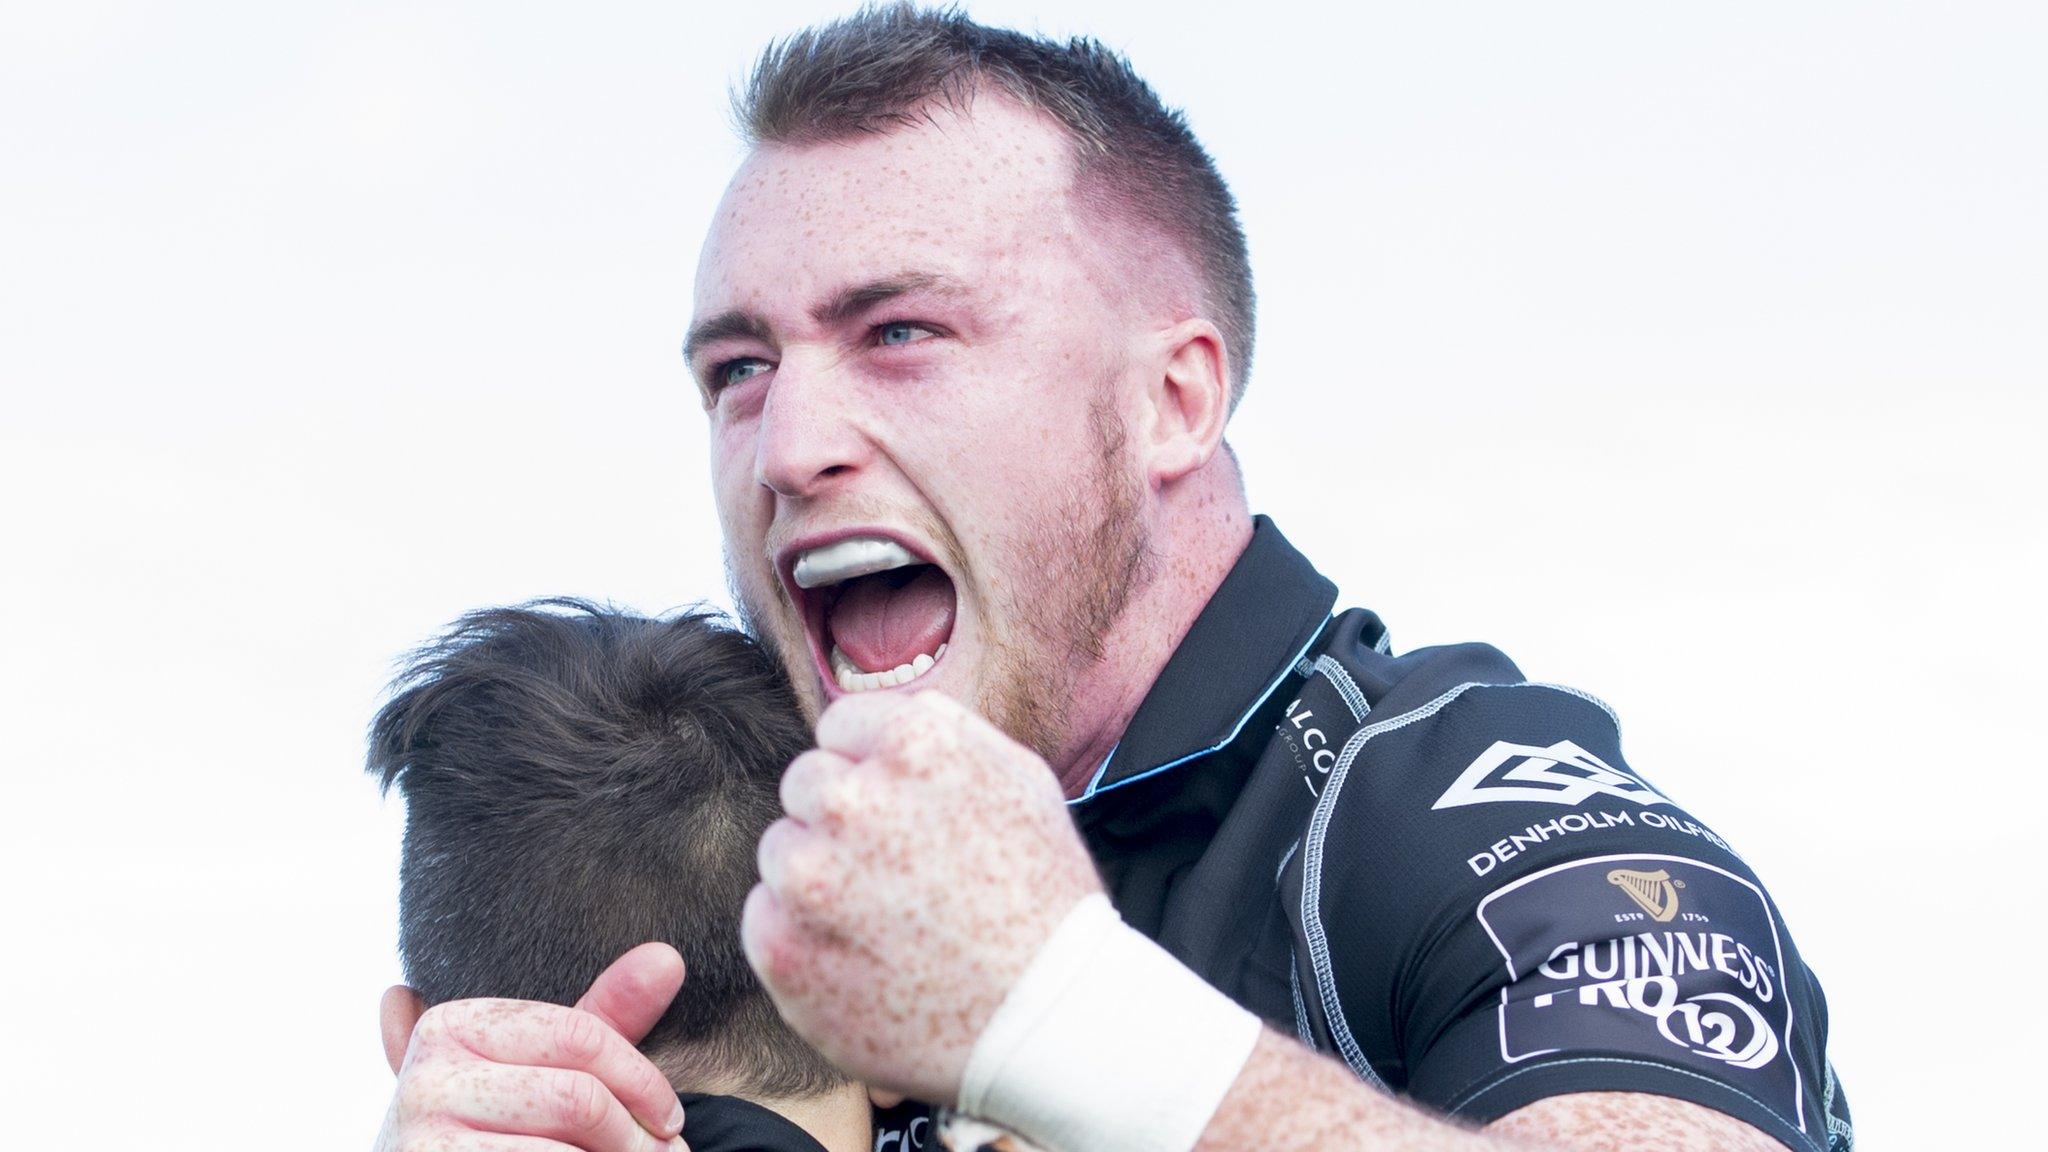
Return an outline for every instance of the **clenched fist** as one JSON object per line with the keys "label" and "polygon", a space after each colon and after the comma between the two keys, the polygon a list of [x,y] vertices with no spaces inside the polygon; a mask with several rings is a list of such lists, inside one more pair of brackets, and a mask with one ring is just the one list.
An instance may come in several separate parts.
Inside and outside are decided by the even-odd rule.
{"label": "clenched fist", "polygon": [[956,1102],[963,1069],[978,1035],[1064,915],[1102,885],[1067,811],[1054,775],[1042,759],[951,698],[931,691],[850,696],[832,704],[818,723],[818,748],[795,759],[782,780],[785,817],[769,828],[758,849],[762,881],[749,896],[741,929],[748,956],[787,1021],[829,1059],[859,1079],[941,1105]]}

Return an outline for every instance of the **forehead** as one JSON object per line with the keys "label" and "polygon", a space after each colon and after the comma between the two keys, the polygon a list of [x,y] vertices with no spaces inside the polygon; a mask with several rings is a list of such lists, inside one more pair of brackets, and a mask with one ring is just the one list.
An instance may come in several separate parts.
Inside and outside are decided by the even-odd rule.
{"label": "forehead", "polygon": [[770,308],[777,301],[829,292],[846,283],[911,269],[943,273],[975,284],[993,276],[1026,274],[1035,265],[1062,260],[1074,239],[1069,197],[1074,165],[1070,141],[1053,122],[1005,99],[984,96],[964,113],[938,107],[902,129],[840,141],[800,145],[762,145],[749,154],[726,191],[706,240],[696,283],[699,311],[730,307]]}

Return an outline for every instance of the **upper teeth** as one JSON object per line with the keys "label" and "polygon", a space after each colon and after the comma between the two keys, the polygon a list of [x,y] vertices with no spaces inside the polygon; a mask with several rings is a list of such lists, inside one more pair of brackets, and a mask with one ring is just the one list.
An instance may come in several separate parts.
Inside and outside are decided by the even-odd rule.
{"label": "upper teeth", "polygon": [[835,679],[842,691],[849,693],[868,691],[910,682],[931,669],[939,658],[946,653],[949,645],[942,643],[933,654],[919,654],[910,662],[882,672],[862,672],[836,644],[832,647],[830,659]]}
{"label": "upper teeth", "polygon": [[793,577],[798,586],[807,589],[833,584],[858,577],[924,562],[894,541],[878,537],[853,537],[803,552],[795,563]]}

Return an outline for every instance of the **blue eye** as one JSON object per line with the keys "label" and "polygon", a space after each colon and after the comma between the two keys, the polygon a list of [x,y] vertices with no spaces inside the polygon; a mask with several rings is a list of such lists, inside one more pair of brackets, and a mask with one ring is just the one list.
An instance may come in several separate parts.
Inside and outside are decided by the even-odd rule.
{"label": "blue eye", "polygon": [[906,345],[934,335],[931,329],[911,322],[891,322],[879,326],[875,331],[877,342],[884,346],[897,346]]}
{"label": "blue eye", "polygon": [[767,370],[769,366],[766,362],[757,358],[743,358],[729,361],[719,366],[714,373],[715,383],[718,387],[728,387],[738,384],[751,377]]}

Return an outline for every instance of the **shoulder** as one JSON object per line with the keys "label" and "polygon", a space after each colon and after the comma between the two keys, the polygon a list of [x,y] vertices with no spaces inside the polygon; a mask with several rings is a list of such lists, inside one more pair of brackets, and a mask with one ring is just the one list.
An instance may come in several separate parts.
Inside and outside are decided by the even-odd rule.
{"label": "shoulder", "polygon": [[1394,656],[1384,628],[1370,612],[1354,611],[1341,614],[1305,671],[1344,698],[1356,724],[1348,733],[1323,789],[1335,794],[1318,807],[1334,817],[1343,793],[1370,794],[1372,810],[1385,818],[1420,810],[1441,811],[1496,803],[1533,802],[1568,805],[1601,798],[1639,805],[1667,801],[1625,764],[1621,751],[1621,724],[1612,707],[1577,687],[1529,681],[1503,651],[1482,642],[1432,647]]}
{"label": "shoulder", "polygon": [[1701,850],[1717,865],[1740,864],[1726,842],[1665,794],[1624,755],[1621,718],[1602,699],[1578,687],[1529,681],[1506,655],[1488,644],[1461,644],[1392,655],[1370,613],[1354,612],[1339,617],[1310,677],[1349,686],[1361,704],[1359,719],[1331,758],[1301,846],[1304,864],[1356,875],[1361,882],[1395,871],[1442,870],[1441,882],[1411,885],[1403,899],[1426,902],[1433,891],[1456,905],[1474,880],[1498,880],[1547,863],[1614,850]]}
{"label": "shoulder", "polygon": [[1600,699],[1575,687],[1529,682],[1497,649],[1473,644],[1391,656],[1361,613],[1342,616],[1310,675],[1310,690],[1349,679],[1366,708],[1339,739],[1281,888],[1300,943],[1301,1033],[1431,1106],[1483,1122],[1543,1098],[1585,1091],[1650,1092],[1704,1104],[1805,1148],[1824,1123],[1807,1086],[1824,1082],[1825,1006],[1758,879],[1728,844],[1625,758],[1620,719]]}

